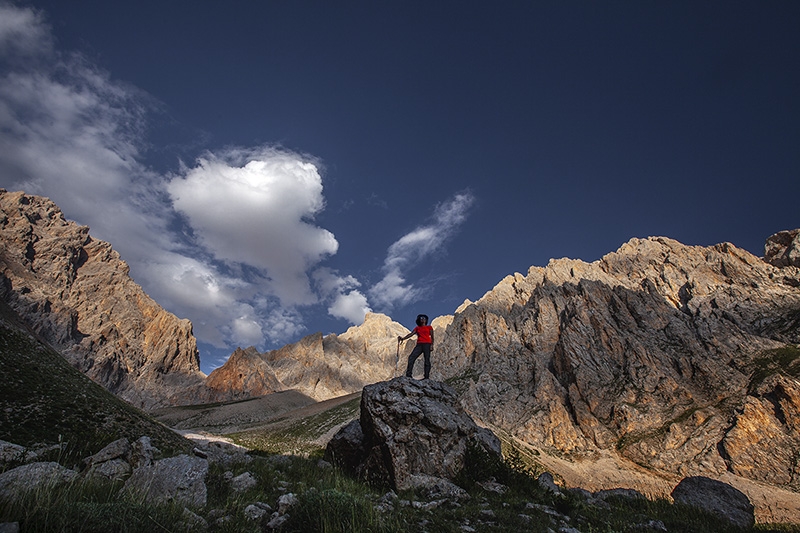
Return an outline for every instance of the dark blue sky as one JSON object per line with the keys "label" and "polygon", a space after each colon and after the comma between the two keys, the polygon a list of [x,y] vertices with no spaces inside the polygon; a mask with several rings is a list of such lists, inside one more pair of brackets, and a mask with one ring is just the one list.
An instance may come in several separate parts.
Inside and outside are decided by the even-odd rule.
{"label": "dark blue sky", "polygon": [[[466,298],[477,299],[506,275],[563,256],[593,261],[633,237],[667,236],[688,244],[709,245],[727,240],[760,256],[769,234],[800,226],[800,3],[793,1],[741,2],[223,2],[51,2],[42,0],[18,5],[39,8],[61,54],[72,52],[148,104],[136,162],[158,176],[179,177],[205,153],[237,147],[276,146],[315,162],[322,180],[325,208],[315,213],[313,224],[334,234],[339,249],[308,268],[324,267],[357,280],[371,307],[411,327],[416,313],[449,314]],[[401,265],[404,282],[418,289],[414,298],[379,307],[374,289],[386,276],[392,245],[419,228],[438,228],[440,214],[459,193],[470,198],[440,244]],[[348,321],[327,315],[324,305],[302,305],[295,317],[303,326],[287,334],[287,341],[315,331],[345,331]],[[229,337],[204,359],[204,367],[236,343]],[[43,189],[74,219],[85,215],[69,211],[54,194]],[[141,284],[157,297],[142,269]],[[197,319],[177,304],[169,310]],[[108,238],[124,254],[125,245]]]}

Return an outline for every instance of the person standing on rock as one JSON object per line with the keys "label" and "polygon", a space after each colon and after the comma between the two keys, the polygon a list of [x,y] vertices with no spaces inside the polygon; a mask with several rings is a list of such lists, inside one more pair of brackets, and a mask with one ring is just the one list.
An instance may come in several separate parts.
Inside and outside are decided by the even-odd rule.
{"label": "person standing on rock", "polygon": [[419,355],[424,354],[424,379],[429,379],[431,367],[431,352],[433,348],[434,338],[434,332],[432,327],[428,325],[428,315],[421,314],[416,317],[416,326],[406,337],[398,336],[398,344],[403,341],[408,339],[414,335],[417,335],[417,341],[416,345],[408,357],[408,363],[405,376],[412,377],[413,367]]}

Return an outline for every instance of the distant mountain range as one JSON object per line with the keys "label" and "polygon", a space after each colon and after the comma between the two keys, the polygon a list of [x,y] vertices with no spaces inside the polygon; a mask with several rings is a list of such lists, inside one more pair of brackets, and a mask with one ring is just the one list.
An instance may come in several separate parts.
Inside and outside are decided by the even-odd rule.
{"label": "distant mountain range", "polygon": [[[657,477],[708,474],[800,492],[800,230],[779,232],[768,239],[764,259],[726,243],[708,247],[687,246],[667,238],[633,239],[594,263],[563,258],[506,278],[476,302],[467,301],[451,316],[437,318],[432,379],[449,381],[459,392],[463,406],[477,420],[566,465],[610,457]],[[57,206],[45,198],[2,191],[0,201],[0,296],[46,341],[97,383],[137,406],[150,409],[162,406],[249,398],[284,390],[296,390],[318,401],[358,391],[365,385],[402,374],[413,340],[398,353],[396,337],[409,331],[382,314],[369,314],[363,324],[338,335],[315,334],[277,350],[261,353],[254,348],[238,349],[224,365],[206,377],[200,371],[191,324],[161,309],[129,278],[126,265],[107,243],[91,239],[88,228],[66,221]]]}

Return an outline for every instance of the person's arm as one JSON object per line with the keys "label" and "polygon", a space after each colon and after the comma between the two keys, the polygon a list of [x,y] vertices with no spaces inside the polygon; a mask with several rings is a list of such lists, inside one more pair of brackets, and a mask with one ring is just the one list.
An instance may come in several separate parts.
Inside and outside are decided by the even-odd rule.
{"label": "person's arm", "polygon": [[431,349],[433,349],[434,345],[434,330],[432,327],[430,332],[431,342]]}
{"label": "person's arm", "polygon": [[400,336],[398,336],[398,342],[404,341],[416,334],[416,327],[415,330],[411,331],[409,334],[404,337]]}

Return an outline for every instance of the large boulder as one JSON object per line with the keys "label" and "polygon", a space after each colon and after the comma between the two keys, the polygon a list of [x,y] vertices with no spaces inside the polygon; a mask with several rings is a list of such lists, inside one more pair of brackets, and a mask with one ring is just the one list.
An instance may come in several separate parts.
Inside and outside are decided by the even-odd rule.
{"label": "large boulder", "polygon": [[400,377],[365,387],[362,394],[360,420],[344,427],[328,444],[325,457],[367,481],[390,486],[396,490],[403,490],[420,486],[419,480],[432,478],[453,479],[463,468],[468,445],[474,444],[493,454],[501,455],[499,439],[489,430],[478,426],[459,404],[456,392],[446,384],[430,380],[420,381],[404,377]]}
{"label": "large boulder", "polygon": [[148,501],[159,502],[174,502],[197,507],[205,506],[207,499],[207,488],[205,484],[209,466],[208,461],[202,458],[185,455],[180,455],[160,460],[150,465],[137,468],[126,482],[122,490],[127,493],[140,495]]}
{"label": "large boulder", "polygon": [[700,508],[729,521],[735,526],[743,528],[752,528],[755,522],[754,513],[754,507],[746,495],[728,484],[702,476],[686,477],[676,486],[671,494],[675,502]]}
{"label": "large boulder", "polygon": [[15,468],[0,474],[0,500],[13,500],[25,492],[43,487],[54,486],[75,481],[78,477],[77,472],[66,468],[55,462],[36,462]]}

